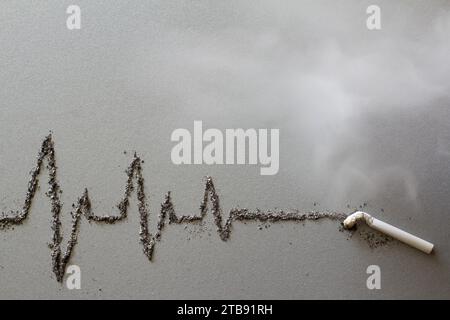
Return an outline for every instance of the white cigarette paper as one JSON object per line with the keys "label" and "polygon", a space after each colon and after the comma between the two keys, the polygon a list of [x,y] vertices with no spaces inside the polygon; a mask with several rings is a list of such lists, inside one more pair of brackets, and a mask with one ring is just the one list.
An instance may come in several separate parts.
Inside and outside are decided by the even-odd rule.
{"label": "white cigarette paper", "polygon": [[351,228],[355,225],[357,220],[364,220],[366,223],[368,225],[374,229],[386,234],[402,242],[407,244],[428,254],[432,252],[434,245],[429,242],[411,234],[389,224],[374,218],[367,213],[361,211],[357,211],[346,218],[343,223],[345,228]]}

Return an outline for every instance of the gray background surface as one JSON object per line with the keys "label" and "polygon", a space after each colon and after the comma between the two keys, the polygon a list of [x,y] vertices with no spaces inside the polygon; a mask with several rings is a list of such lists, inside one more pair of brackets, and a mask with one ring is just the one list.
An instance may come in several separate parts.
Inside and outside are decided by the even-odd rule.
{"label": "gray background surface", "polygon": [[[43,138],[52,129],[55,141],[64,209],[63,227],[67,235],[70,206],[88,186],[95,213],[116,213],[113,208],[123,194],[125,171],[135,150],[145,159],[144,172],[152,212],[150,223],[152,232],[163,195],[171,189],[178,213],[197,213],[204,187],[204,175],[213,175],[225,212],[233,207],[337,210],[345,212],[366,202],[368,212],[435,243],[436,254],[428,256],[396,242],[373,250],[357,235],[348,240],[335,223],[280,224],[258,231],[258,224],[235,224],[230,241],[223,243],[215,232],[210,216],[203,226],[169,226],[156,250],[154,262],[147,262],[138,240],[138,215],[135,197],[127,221],[109,227],[81,222],[80,239],[70,263],[82,267],[82,289],[70,291],[55,281],[50,261],[50,208],[43,183],[27,221],[13,230],[0,232],[0,298],[360,298],[450,298],[449,184],[450,180],[450,95],[450,6],[448,1],[375,1],[382,9],[382,31],[367,31],[365,10],[371,1],[77,1],[82,11],[82,29],[76,32],[65,29],[66,9],[70,1],[1,1],[0,6],[0,210],[21,209],[28,177]],[[202,120],[205,128],[280,128],[280,172],[275,176],[259,176],[259,166],[174,166],[170,160],[170,133],[177,128],[193,129],[193,120]],[[366,289],[366,267],[374,263],[382,267],[382,290]]]}

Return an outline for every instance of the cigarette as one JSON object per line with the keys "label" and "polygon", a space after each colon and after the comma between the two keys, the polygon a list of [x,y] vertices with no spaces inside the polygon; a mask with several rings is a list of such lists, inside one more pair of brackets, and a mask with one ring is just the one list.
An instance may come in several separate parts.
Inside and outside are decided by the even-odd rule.
{"label": "cigarette", "polygon": [[348,229],[353,227],[356,223],[357,220],[364,220],[366,223],[368,225],[374,229],[386,234],[402,242],[411,246],[428,254],[432,252],[434,245],[431,243],[389,224],[374,218],[367,213],[361,211],[357,211],[346,218],[343,223],[344,227]]}

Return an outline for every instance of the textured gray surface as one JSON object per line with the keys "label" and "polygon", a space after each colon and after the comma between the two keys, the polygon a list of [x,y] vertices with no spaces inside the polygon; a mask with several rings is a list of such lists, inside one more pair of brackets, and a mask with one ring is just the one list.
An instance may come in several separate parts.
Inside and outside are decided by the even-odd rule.
{"label": "textured gray surface", "polygon": [[[198,213],[206,174],[213,176],[225,211],[231,207],[323,209],[346,211],[367,202],[367,212],[436,243],[436,253],[430,257],[398,243],[371,250],[357,235],[348,240],[333,222],[273,225],[260,231],[257,224],[235,225],[231,239],[224,244],[215,233],[210,219],[201,227],[170,226],[155,251],[155,262],[147,262],[138,241],[138,215],[135,200],[128,220],[115,226],[100,226],[82,221],[79,242],[71,262],[82,267],[82,289],[70,291],[54,280],[47,243],[51,236],[49,204],[43,184],[26,224],[0,233],[0,298],[422,298],[450,298],[449,180],[450,140],[449,86],[450,82],[450,7],[447,1],[376,1],[382,8],[383,30],[370,33],[365,27],[365,8],[373,2],[353,1],[267,1],[230,1],[213,3],[205,1],[76,1],[82,11],[82,30],[68,31],[65,25],[67,3],[59,1],[3,1],[0,5],[0,210],[19,209],[24,198],[28,176],[43,138],[51,129],[54,133],[64,208],[63,224],[67,234],[70,206],[88,186],[96,213],[109,213],[122,195],[126,170],[135,149],[145,161],[144,172],[152,213],[150,223],[152,231],[164,194],[171,189],[178,213]],[[203,120],[205,128],[280,128],[280,170],[277,176],[260,176],[258,166],[174,166],[170,160],[170,133],[177,128],[192,128],[194,120]],[[366,288],[366,267],[372,263],[381,266],[383,289],[371,291]]]}

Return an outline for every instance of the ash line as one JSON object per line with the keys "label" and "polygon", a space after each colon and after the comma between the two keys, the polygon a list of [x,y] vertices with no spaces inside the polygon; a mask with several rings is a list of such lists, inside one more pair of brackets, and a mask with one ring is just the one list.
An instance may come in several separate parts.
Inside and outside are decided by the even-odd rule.
{"label": "ash line", "polygon": [[[70,260],[73,250],[77,243],[77,237],[81,217],[84,216],[87,220],[100,223],[113,224],[123,220],[127,217],[130,199],[134,191],[136,191],[138,202],[138,209],[140,217],[140,230],[139,235],[145,256],[151,261],[153,256],[156,243],[160,240],[167,221],[171,224],[187,224],[203,221],[208,211],[213,215],[218,234],[221,240],[226,241],[230,238],[233,221],[242,221],[280,222],[328,219],[342,222],[347,217],[345,213],[312,211],[307,213],[302,213],[297,210],[291,211],[263,211],[257,210],[253,212],[246,209],[231,209],[227,219],[224,221],[219,199],[212,178],[207,177],[199,215],[187,215],[177,216],[175,211],[170,192],[166,193],[165,200],[161,205],[155,235],[149,232],[148,222],[150,214],[147,203],[142,172],[142,161],[136,154],[126,171],[127,177],[124,195],[117,206],[119,214],[98,216],[91,211],[91,203],[87,188],[76,203],[72,205],[70,237],[63,252],[62,249],[62,234],[60,217],[62,206],[60,199],[61,189],[57,180],[57,169],[54,144],[51,133],[43,141],[37,157],[37,163],[31,171],[27,191],[22,210],[15,215],[8,215],[4,213],[0,216],[0,229],[13,225],[19,225],[28,217],[39,183],[39,177],[45,161],[48,172],[48,182],[49,188],[46,194],[50,198],[52,219],[51,228],[53,233],[50,245],[52,264],[52,269],[58,282],[62,282],[67,264]],[[207,206],[210,201],[212,205],[211,209]]]}

